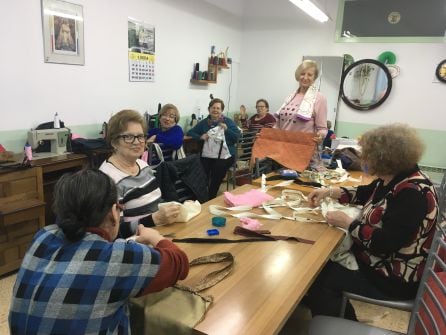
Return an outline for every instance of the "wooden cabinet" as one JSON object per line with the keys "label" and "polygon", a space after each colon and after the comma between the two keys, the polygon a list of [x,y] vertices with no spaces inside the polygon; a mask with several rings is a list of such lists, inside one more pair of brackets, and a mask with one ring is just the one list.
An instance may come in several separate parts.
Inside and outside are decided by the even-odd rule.
{"label": "wooden cabinet", "polygon": [[45,225],[45,204],[43,194],[42,170],[39,166],[34,168],[2,173],[0,175],[0,275],[1,275],[19,268],[24,255],[35,233]]}

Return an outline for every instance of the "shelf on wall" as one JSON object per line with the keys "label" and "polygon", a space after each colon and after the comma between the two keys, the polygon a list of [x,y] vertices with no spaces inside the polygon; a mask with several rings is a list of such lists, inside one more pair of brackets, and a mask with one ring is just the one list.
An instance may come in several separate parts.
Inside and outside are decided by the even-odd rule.
{"label": "shelf on wall", "polygon": [[190,81],[193,84],[203,85],[208,84],[212,84],[217,83],[217,75],[219,70],[223,69],[227,69],[231,68],[226,64],[225,65],[221,64],[214,64],[212,63],[210,58],[209,57],[208,64],[208,70],[204,72],[211,73],[213,73],[214,80],[198,79],[191,78]]}

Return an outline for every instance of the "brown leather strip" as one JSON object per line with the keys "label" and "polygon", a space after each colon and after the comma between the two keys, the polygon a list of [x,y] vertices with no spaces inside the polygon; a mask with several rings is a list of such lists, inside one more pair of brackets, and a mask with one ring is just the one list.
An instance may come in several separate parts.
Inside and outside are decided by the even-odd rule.
{"label": "brown leather strip", "polygon": [[314,244],[315,242],[311,240],[305,239],[298,237],[292,236],[270,235],[265,235],[263,232],[250,230],[237,225],[234,229],[234,234],[236,234],[249,237],[256,237],[269,240],[294,240],[298,242],[309,244]]}

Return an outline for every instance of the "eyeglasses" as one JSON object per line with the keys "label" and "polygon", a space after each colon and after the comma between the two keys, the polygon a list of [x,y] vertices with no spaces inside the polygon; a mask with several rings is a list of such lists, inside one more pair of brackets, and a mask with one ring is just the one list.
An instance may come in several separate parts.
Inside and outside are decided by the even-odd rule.
{"label": "eyeglasses", "polygon": [[117,138],[122,138],[125,143],[129,144],[133,144],[135,141],[135,139],[137,139],[139,143],[145,143],[147,137],[145,136],[147,135],[140,134],[136,135],[128,134],[120,134],[122,135],[118,135]]}
{"label": "eyeglasses", "polygon": [[159,117],[165,118],[169,118],[175,120],[176,120],[176,115],[174,114],[163,114]]}

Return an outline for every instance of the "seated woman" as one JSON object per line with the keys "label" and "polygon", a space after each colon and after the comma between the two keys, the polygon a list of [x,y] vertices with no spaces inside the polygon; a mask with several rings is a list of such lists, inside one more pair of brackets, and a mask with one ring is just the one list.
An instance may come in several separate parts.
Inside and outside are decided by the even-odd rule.
{"label": "seated woman", "polygon": [[249,130],[255,130],[260,131],[261,128],[271,128],[275,126],[276,120],[274,116],[269,113],[269,103],[264,99],[259,99],[256,103],[257,114],[253,115],[249,120]]}
{"label": "seated woman", "polygon": [[[420,170],[417,164],[423,152],[423,146],[415,131],[407,126],[395,124],[381,127],[366,132],[359,141],[362,148],[362,163],[365,171],[378,177],[369,185],[355,187],[329,188],[315,190],[309,194],[310,205],[317,206],[324,197],[329,196],[343,203],[350,203],[364,206],[362,213],[358,218],[353,218],[340,211],[328,212],[326,217],[329,224],[348,230],[353,242],[351,250],[358,264],[359,270],[350,270],[337,263],[329,261],[312,286],[304,301],[310,308],[314,316],[319,314],[335,316],[339,315],[343,290],[377,299],[413,299],[416,294],[432,239],[435,231],[438,209],[437,199],[433,184]],[[348,303],[345,317],[356,320],[356,316],[352,305]]]}
{"label": "seated woman", "polygon": [[[187,256],[171,242],[159,234],[156,230],[139,225],[136,241],[115,240],[118,234],[120,217],[120,206],[117,202],[117,190],[113,181],[101,171],[93,170],[83,170],[73,174],[63,176],[56,184],[54,196],[54,210],[59,219],[57,225],[50,225],[37,232],[19,270],[14,288],[9,317],[9,325],[12,334],[130,334],[128,304],[130,298],[158,291],[174,285],[177,281],[187,276],[189,267]],[[150,243],[154,248],[148,247]]]}
{"label": "seated woman", "polygon": [[204,142],[201,161],[207,176],[207,180],[209,191],[209,200],[216,197],[221,183],[231,165],[233,164],[236,151],[236,144],[241,133],[234,121],[224,116],[223,112],[225,105],[221,99],[215,98],[210,101],[208,108],[209,112],[209,116],[198,123],[194,128],[189,130],[187,134],[195,139],[202,139]]}
{"label": "seated woman", "polygon": [[[160,128],[153,128],[149,130],[147,144],[158,143],[162,150],[165,160],[177,159],[179,157],[174,157],[176,150],[180,149],[183,143],[184,134],[182,128],[177,123],[179,122],[180,116],[179,112],[176,106],[172,104],[166,104],[160,109],[159,118]],[[152,164],[156,164],[158,162],[152,162]]]}
{"label": "seated woman", "polygon": [[128,237],[135,233],[139,223],[148,226],[170,224],[174,222],[179,213],[179,205],[164,206],[158,209],[158,204],[161,200],[161,193],[153,171],[148,164],[139,158],[143,154],[146,140],[146,126],[142,116],[134,110],[123,110],[112,116],[108,123],[107,140],[113,149],[113,155],[101,164],[100,169],[114,180],[118,189],[118,199],[124,206],[120,232],[120,237]]}

